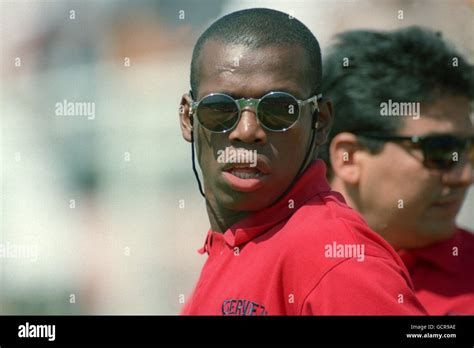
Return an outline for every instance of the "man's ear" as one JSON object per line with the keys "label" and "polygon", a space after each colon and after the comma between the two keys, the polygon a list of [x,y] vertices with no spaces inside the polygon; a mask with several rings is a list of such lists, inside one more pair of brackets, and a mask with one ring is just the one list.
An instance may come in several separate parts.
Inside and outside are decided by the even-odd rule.
{"label": "man's ear", "polygon": [[334,177],[339,177],[345,184],[356,185],[359,183],[361,174],[361,166],[359,153],[363,150],[359,143],[358,143],[356,135],[347,132],[343,132],[338,134],[333,138],[329,147],[329,155]]}
{"label": "man's ear", "polygon": [[184,94],[182,97],[179,108],[180,125],[183,137],[186,141],[191,142],[191,134],[193,130],[191,117],[190,112],[192,99],[188,94]]}
{"label": "man's ear", "polygon": [[316,135],[316,145],[319,146],[326,142],[331,128],[333,117],[333,106],[332,101],[328,98],[324,98],[318,103],[319,109],[319,115],[317,124]]}

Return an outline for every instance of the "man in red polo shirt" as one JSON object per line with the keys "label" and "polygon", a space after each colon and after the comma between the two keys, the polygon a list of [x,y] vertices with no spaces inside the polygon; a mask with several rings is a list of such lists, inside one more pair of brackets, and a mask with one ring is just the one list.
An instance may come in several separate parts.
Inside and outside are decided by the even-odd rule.
{"label": "man in red polo shirt", "polygon": [[191,67],[191,92],[182,96],[180,118],[183,137],[192,144],[194,162],[194,142],[204,181],[204,190],[199,186],[205,198],[211,227],[201,252],[209,254],[197,284],[183,310],[183,314],[224,315],[417,315],[426,313],[414,295],[410,279],[400,258],[386,242],[370,229],[358,214],[346,206],[341,195],[331,191],[325,178],[325,164],[320,160],[315,160],[318,146],[324,143],[330,127],[332,104],[320,96],[321,74],[321,58],[318,41],[302,23],[286,14],[269,9],[251,9],[233,13],[212,24],[199,39],[194,49]]}
{"label": "man in red polo shirt", "polygon": [[[418,298],[431,315],[474,314],[474,235],[456,226],[455,220],[473,178],[474,136],[470,103],[474,99],[473,82],[473,67],[466,62],[459,53],[445,43],[439,33],[414,27],[388,33],[361,31],[350,31],[339,35],[339,40],[325,60],[323,90],[333,99],[336,112],[328,146],[324,147],[322,153],[329,166],[329,176],[332,187],[343,194],[349,205],[361,212],[371,228],[382,236],[398,251],[410,273]],[[408,114],[393,113],[402,110],[402,106],[414,106]],[[345,67],[342,63],[346,57],[351,57]],[[387,115],[388,105],[392,113]]]}

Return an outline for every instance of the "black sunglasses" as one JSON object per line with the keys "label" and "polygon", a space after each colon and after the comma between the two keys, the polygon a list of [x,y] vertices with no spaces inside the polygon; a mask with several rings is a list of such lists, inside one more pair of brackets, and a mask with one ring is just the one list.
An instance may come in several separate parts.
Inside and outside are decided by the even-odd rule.
{"label": "black sunglasses", "polygon": [[453,159],[456,153],[459,159],[466,151],[470,162],[474,167],[474,135],[470,136],[457,136],[449,134],[445,134],[421,136],[402,136],[360,132],[355,135],[381,141],[410,142],[414,148],[420,148],[423,154],[423,163],[425,167],[430,169],[449,170],[459,162]]}
{"label": "black sunglasses", "polygon": [[261,126],[271,131],[285,131],[292,127],[299,119],[301,108],[308,103],[313,103],[313,113],[318,107],[318,101],[322,98],[321,94],[313,96],[306,100],[299,100],[289,93],[283,92],[270,92],[259,99],[249,98],[242,98],[237,100],[227,94],[219,93],[212,93],[203,97],[199,102],[192,101],[190,111],[191,115],[196,114],[198,122],[209,131],[217,133],[224,133],[229,131],[236,127],[239,122],[241,116],[241,112],[245,107],[250,106],[256,110],[257,119]]}

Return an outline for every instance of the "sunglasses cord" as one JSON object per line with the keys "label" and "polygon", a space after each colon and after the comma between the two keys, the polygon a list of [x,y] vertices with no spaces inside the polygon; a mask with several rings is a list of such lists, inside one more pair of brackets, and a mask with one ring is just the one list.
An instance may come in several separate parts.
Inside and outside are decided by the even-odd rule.
{"label": "sunglasses cord", "polygon": [[196,169],[195,162],[194,141],[193,130],[191,130],[191,139],[192,157],[192,168],[196,178],[198,185],[199,190],[202,196],[205,198],[205,196],[204,192],[202,188],[201,181],[200,181],[198,173]]}
{"label": "sunglasses cord", "polygon": [[311,127],[312,131],[308,149],[303,160],[299,169],[293,180],[285,191],[278,197],[277,201],[281,199],[283,197],[291,190],[293,186],[298,180],[306,169],[305,167],[308,160],[310,156],[313,145],[317,138],[316,135],[318,126],[317,125],[318,120],[319,116],[319,110],[318,110],[313,113],[312,121],[312,125],[314,126]]}
{"label": "sunglasses cord", "polygon": [[309,147],[304,158],[296,176],[295,177],[293,181],[289,186],[288,190],[284,192],[286,193],[285,194],[291,189],[293,185],[299,178],[306,168],[305,169],[306,162],[307,162],[312,150],[313,146],[313,142],[315,141],[316,137],[316,133],[317,129],[312,127],[312,133],[310,142]]}

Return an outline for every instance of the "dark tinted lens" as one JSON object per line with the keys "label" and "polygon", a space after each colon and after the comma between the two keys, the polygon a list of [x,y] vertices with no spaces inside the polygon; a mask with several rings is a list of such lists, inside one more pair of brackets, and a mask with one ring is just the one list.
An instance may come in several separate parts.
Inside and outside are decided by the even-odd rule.
{"label": "dark tinted lens", "polygon": [[469,146],[469,150],[467,151],[469,151],[468,156],[469,154],[469,159],[472,165],[474,165],[474,139],[471,139]]}
{"label": "dark tinted lens", "polygon": [[203,126],[209,130],[216,132],[223,132],[232,128],[236,123],[238,119],[238,107],[234,100],[229,96],[216,94],[218,95],[214,95],[208,96],[201,100],[197,108],[197,117],[202,126]]}
{"label": "dark tinted lens", "polygon": [[299,114],[299,106],[294,97],[285,93],[274,92],[274,93],[266,95],[260,102],[257,111],[260,122],[266,127],[272,130],[284,130],[292,126],[297,121]]}
{"label": "dark tinted lens", "polygon": [[466,141],[452,136],[433,136],[425,139],[422,145],[424,156],[424,162],[428,168],[445,169],[449,169],[457,163],[465,150],[466,146]]}

